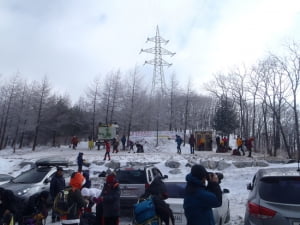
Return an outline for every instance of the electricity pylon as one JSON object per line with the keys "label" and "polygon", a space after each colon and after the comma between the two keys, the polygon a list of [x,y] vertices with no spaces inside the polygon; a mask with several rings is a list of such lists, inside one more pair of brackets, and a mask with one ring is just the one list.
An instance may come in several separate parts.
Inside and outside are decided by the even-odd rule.
{"label": "electricity pylon", "polygon": [[156,28],[156,34],[155,36],[151,38],[147,38],[146,42],[150,41],[155,43],[155,46],[151,48],[145,49],[141,49],[140,53],[143,52],[154,54],[154,59],[149,60],[145,61],[144,65],[146,64],[150,64],[154,66],[153,72],[152,85],[151,92],[151,96],[160,91],[163,96],[165,95],[166,89],[163,67],[166,66],[170,67],[172,64],[165,61],[162,57],[162,55],[170,55],[172,56],[176,54],[174,53],[173,53],[161,47],[161,44],[167,44],[170,40],[166,40],[160,36],[158,25]]}

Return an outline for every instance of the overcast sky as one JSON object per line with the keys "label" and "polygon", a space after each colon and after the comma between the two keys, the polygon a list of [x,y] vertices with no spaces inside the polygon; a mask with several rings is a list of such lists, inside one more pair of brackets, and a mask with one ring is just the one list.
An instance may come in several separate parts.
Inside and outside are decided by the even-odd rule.
{"label": "overcast sky", "polygon": [[250,65],[260,59],[269,51],[277,51],[286,42],[290,40],[300,41],[300,0],[105,0],[0,0],[0,73],[3,79],[12,76],[18,71],[26,79],[39,81],[46,74],[52,86],[60,94],[69,93],[73,101],[77,100],[79,96],[84,94],[84,90],[98,74],[103,76],[112,71],[120,70],[125,72],[137,66],[141,66],[145,72],[145,76],[152,79],[152,69],[150,65],[142,66],[144,61],[154,57],[150,54],[139,54],[141,48],[149,48],[154,45],[145,42],[147,37],[154,37],[157,24],[162,37],[170,41],[164,48],[176,53],[174,57],[165,56],[165,60],[173,64],[170,68],[165,68],[165,76],[167,81],[173,71],[184,84],[190,76],[195,88],[201,89],[201,84],[209,80],[213,73],[226,70],[242,63]]}

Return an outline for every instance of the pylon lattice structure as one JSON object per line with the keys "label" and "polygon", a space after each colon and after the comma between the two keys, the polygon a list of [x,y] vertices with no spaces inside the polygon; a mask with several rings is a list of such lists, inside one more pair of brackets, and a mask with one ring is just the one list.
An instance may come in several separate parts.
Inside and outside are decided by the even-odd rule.
{"label": "pylon lattice structure", "polygon": [[172,56],[176,54],[174,53],[173,53],[161,47],[162,44],[167,44],[170,40],[166,40],[160,36],[158,25],[156,28],[156,34],[155,36],[151,38],[147,38],[146,42],[150,41],[155,43],[155,46],[151,48],[145,49],[141,49],[141,52],[144,52],[154,54],[154,59],[149,60],[144,62],[146,63],[144,64],[149,64],[154,65],[152,82],[151,95],[158,93],[159,90],[163,95],[165,95],[166,87],[163,68],[164,66],[168,66],[168,67],[172,65],[173,64],[169,63],[162,58],[163,55],[170,55]]}

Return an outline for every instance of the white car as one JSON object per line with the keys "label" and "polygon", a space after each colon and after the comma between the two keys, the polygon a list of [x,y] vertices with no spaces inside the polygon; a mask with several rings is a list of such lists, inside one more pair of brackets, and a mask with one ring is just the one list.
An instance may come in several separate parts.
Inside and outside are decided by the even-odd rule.
{"label": "white car", "polygon": [[[166,180],[164,182],[166,186],[169,198],[165,200],[170,206],[171,210],[172,209],[175,220],[175,224],[178,225],[186,225],[187,223],[186,218],[184,214],[183,204],[184,198],[184,193],[186,185],[186,182],[181,180],[180,181],[174,180]],[[224,225],[224,224],[229,222],[230,218],[229,200],[227,194],[228,196],[229,190],[227,189],[223,189],[222,200],[222,206],[221,206],[217,208],[213,208],[213,212],[215,223],[217,225]]]}
{"label": "white car", "polygon": [[4,184],[8,182],[12,179],[13,179],[13,177],[7,174],[0,174],[0,185]]}

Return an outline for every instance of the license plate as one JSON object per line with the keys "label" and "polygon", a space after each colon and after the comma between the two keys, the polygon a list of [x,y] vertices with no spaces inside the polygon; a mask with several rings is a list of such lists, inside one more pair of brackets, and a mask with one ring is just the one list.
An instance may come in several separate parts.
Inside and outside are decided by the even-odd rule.
{"label": "license plate", "polygon": [[124,196],[132,196],[134,192],[133,190],[121,190],[121,195]]}
{"label": "license plate", "polygon": [[174,213],[173,216],[174,214],[175,224],[179,223],[177,224],[180,224],[182,223],[182,214]]}

